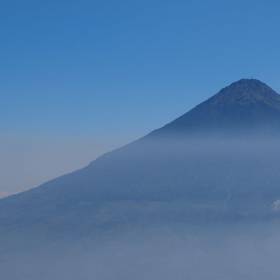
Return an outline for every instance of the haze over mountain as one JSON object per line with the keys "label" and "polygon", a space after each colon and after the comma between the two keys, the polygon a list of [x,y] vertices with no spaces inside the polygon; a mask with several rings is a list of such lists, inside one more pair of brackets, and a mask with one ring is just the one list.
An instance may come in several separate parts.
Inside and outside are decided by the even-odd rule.
{"label": "haze over mountain", "polygon": [[280,194],[279,180],[280,152],[279,138],[280,126],[280,96],[267,85],[257,80],[244,79],[232,84],[171,123],[124,147],[104,155],[83,169],[48,182],[37,188],[0,200],[0,231],[2,235],[18,232],[28,232],[32,231],[49,233],[66,232],[73,234],[92,234],[100,229],[139,224],[175,222],[184,223],[192,222],[231,221],[248,219],[252,220],[277,217]]}

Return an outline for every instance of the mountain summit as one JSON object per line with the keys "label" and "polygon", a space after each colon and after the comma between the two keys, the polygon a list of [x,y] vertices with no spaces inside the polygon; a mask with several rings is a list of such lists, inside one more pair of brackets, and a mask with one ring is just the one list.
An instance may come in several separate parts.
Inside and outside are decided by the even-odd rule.
{"label": "mountain summit", "polygon": [[233,83],[227,87],[223,89],[218,93],[205,102],[210,105],[218,104],[222,105],[229,104],[242,105],[260,103],[264,105],[270,106],[275,109],[280,110],[280,95],[274,91],[274,90],[264,83],[258,80],[254,79],[242,79]]}
{"label": "mountain summit", "polygon": [[259,131],[280,132],[280,95],[264,83],[255,79],[242,79],[224,88],[216,94],[204,102],[203,102],[182,116],[155,132],[158,135],[165,135],[175,133],[207,133],[211,132],[228,133],[240,132],[245,130],[250,131]]}

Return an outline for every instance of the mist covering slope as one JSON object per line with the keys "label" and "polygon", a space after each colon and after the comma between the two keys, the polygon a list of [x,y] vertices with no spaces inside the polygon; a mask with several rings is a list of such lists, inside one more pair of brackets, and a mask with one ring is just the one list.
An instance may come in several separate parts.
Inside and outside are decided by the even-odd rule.
{"label": "mist covering slope", "polygon": [[90,235],[101,229],[110,229],[121,226],[176,222],[180,223],[215,222],[273,219],[278,217],[280,194],[280,147],[279,143],[280,127],[280,97],[275,91],[260,81],[243,79],[232,84],[176,120],[140,139],[126,146],[101,157],[85,168],[58,178],[29,191],[0,200],[0,231],[1,235],[22,232],[64,233],[78,235]]}
{"label": "mist covering slope", "polygon": [[244,279],[248,280],[279,279],[279,267],[280,163],[280,104],[279,95],[268,86],[257,80],[241,80],[234,83],[173,122],[124,147],[104,155],[85,168],[58,178],[29,191],[0,200],[0,277],[6,280],[38,279],[69,280],[73,279],[124,280],[137,279],[186,280]]}

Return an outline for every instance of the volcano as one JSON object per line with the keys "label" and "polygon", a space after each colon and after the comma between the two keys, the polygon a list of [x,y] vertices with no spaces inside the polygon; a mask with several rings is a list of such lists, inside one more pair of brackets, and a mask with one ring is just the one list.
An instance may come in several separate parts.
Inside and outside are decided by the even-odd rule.
{"label": "volcano", "polygon": [[156,133],[164,135],[175,133],[188,133],[195,132],[204,134],[214,132],[221,134],[228,133],[232,134],[243,131],[244,134],[251,132],[262,132],[274,133],[279,131],[280,103],[280,95],[271,88],[259,80],[251,79],[242,79],[221,90],[221,91],[174,121],[168,124],[164,127],[156,131]]}
{"label": "volcano", "polygon": [[279,142],[280,130],[280,96],[272,89],[260,81],[252,79],[242,79],[223,89],[215,95],[177,119],[163,127],[128,145],[102,156],[82,169],[51,181],[31,190],[0,200],[0,233],[7,234],[13,232],[35,231],[48,232],[67,232],[73,234],[91,234],[101,228],[112,228],[132,224],[177,222],[186,223],[197,221],[205,222],[276,218],[278,217],[280,194],[280,146]]}

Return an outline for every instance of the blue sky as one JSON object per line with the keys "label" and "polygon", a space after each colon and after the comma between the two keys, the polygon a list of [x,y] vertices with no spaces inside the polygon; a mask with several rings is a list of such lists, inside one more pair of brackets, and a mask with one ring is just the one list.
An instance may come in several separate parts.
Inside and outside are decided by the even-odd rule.
{"label": "blue sky", "polygon": [[[1,99],[0,122],[0,151],[5,154],[0,165],[7,178],[0,183],[0,192],[16,191],[30,187],[50,178],[79,167],[103,152],[128,142],[172,120],[232,81],[242,78],[259,78],[280,92],[279,68],[280,54],[279,19],[280,1],[216,1],[167,1],[161,0],[123,1],[67,1],[63,0],[57,1],[10,1],[1,4],[0,15],[0,33],[1,37],[0,52],[0,95]],[[15,182],[13,173],[22,173]],[[7,168],[6,160],[11,162]],[[15,161],[18,166],[15,171]]]}

